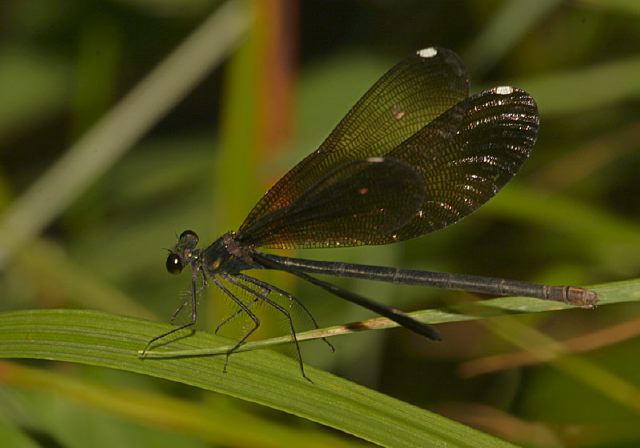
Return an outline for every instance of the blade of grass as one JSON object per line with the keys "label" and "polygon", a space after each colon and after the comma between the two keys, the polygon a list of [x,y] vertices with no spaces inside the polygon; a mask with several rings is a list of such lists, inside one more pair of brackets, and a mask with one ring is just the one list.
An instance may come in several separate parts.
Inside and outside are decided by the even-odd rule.
{"label": "blade of grass", "polygon": [[[477,320],[489,317],[500,316],[507,312],[512,313],[529,313],[555,311],[575,308],[571,305],[556,302],[522,297],[502,297],[454,306],[443,309],[432,309],[417,311],[408,314],[421,322],[435,324]],[[297,333],[297,341],[305,341],[353,333],[365,330],[377,330],[397,327],[399,324],[382,317],[378,317],[363,321],[313,330]],[[607,284],[591,288],[599,294],[599,305],[636,301],[640,301],[640,279]],[[213,348],[184,350],[160,350],[147,352],[144,356],[150,359],[159,359],[179,357],[222,355],[234,347],[236,343],[231,343]],[[240,347],[237,351],[250,351],[285,344],[293,342],[290,335],[249,342]]]}
{"label": "blade of grass", "polygon": [[[166,325],[93,312],[65,310],[19,312],[0,314],[0,357],[37,358],[77,362],[121,369],[160,377],[223,393],[286,411],[348,432],[377,443],[393,445],[420,446],[419,440],[446,441],[454,446],[468,446],[468,439],[473,442],[471,446],[482,446],[488,440],[469,429],[427,412],[308,367],[308,373],[316,383],[312,385],[300,378],[294,360],[266,351],[236,354],[232,359],[229,376],[222,373],[222,359],[207,357],[173,358],[163,360],[137,359],[136,354],[149,338],[166,330]],[[562,304],[526,298],[500,298],[481,302],[474,307],[475,314],[438,310],[427,310],[413,313],[414,317],[430,323],[438,323],[477,319],[483,315],[504,311],[539,312],[570,308]],[[640,300],[640,279],[595,287],[602,305]],[[214,353],[209,347],[229,346],[227,340],[204,333],[197,333],[193,336],[173,341],[179,352],[195,354]],[[317,331],[312,335],[301,334],[301,339],[344,332],[343,325]],[[372,319],[373,327],[386,327],[385,319]],[[269,340],[257,342],[264,346],[275,343]]]}
{"label": "blade of grass", "polygon": [[[160,360],[138,359],[137,352],[150,338],[164,331],[168,327],[162,324],[95,312],[64,310],[45,310],[4,313],[0,315],[0,358],[34,358],[73,362],[120,369],[175,381],[258,403],[315,421],[385,446],[423,447],[431,446],[472,447],[499,447],[512,445],[450,420],[308,366],[307,373],[313,380],[313,385],[301,377],[295,360],[267,351],[240,353],[232,357],[227,375],[222,372],[224,357],[200,357]],[[199,349],[219,345],[225,340],[199,331],[190,337],[177,340],[171,344],[183,349]]]}
{"label": "blade of grass", "polygon": [[[4,361],[0,363],[0,383],[8,385],[53,393],[88,407],[101,409],[145,424],[154,426],[163,431],[169,429],[195,436],[217,445],[236,446],[269,447],[295,446],[302,447],[343,447],[360,445],[317,430],[278,423],[263,419],[237,408],[226,406],[198,406],[189,401],[150,392],[121,388],[109,388],[66,374],[38,369]],[[253,430],[247,431],[247,426]]]}

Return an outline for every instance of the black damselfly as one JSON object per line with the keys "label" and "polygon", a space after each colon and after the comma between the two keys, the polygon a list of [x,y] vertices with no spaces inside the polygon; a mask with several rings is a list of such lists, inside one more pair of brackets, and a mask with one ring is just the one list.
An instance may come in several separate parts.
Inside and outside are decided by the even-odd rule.
{"label": "black damselfly", "polygon": [[[204,250],[197,248],[198,236],[191,230],[184,231],[165,262],[169,273],[179,273],[186,265],[192,268],[191,298],[177,309],[174,317],[190,301],[192,320],[150,340],[142,354],[156,341],[195,324],[197,317],[197,284],[212,282],[238,306],[235,316],[246,313],[253,325],[226,355],[225,371],[228,359],[261,324],[252,308],[255,303],[264,302],[287,317],[302,373],[306,377],[290,311],[269,297],[272,293],[299,305],[317,328],[316,322],[302,303],[290,293],[243,272],[252,269],[268,269],[284,271],[388,318],[406,328],[430,339],[441,339],[433,327],[414,319],[400,310],[386,306],[317,278],[317,274],[428,286],[502,296],[517,295],[564,302],[584,307],[593,307],[598,299],[594,291],[572,286],[550,286],[504,279],[292,258],[263,253],[258,248],[312,248],[386,244],[417,237],[451,225],[474,211],[492,197],[513,177],[530,154],[537,137],[539,118],[535,102],[525,91],[509,86],[490,88],[469,97],[467,71],[458,56],[450,50],[432,47],[418,51],[392,68],[370,88],[319,147],[280,179],[255,206],[237,232],[228,232]],[[242,290],[251,300],[241,300],[232,290]]]}

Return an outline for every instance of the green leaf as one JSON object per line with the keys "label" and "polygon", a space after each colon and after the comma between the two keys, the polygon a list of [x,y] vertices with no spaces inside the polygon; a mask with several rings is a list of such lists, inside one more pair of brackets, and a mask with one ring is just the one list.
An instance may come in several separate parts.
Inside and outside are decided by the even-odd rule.
{"label": "green leaf", "polygon": [[[434,324],[468,321],[504,315],[557,311],[576,308],[575,306],[555,301],[538,299],[526,297],[501,297],[497,298],[449,306],[445,309],[428,309],[407,313],[418,321]],[[384,317],[377,317],[363,321],[297,333],[296,337],[299,342],[347,334],[365,330],[376,330],[397,327],[398,324]],[[592,288],[598,295],[598,305],[621,303],[632,301],[640,301],[640,279],[614,283]],[[145,357],[151,359],[168,359],[177,357],[222,355],[235,347],[235,342],[223,344],[204,349],[168,350],[155,350],[146,353]],[[292,336],[281,336],[262,340],[249,342],[241,346],[237,351],[241,352],[267,348],[278,345],[292,343]]]}
{"label": "green leaf", "polygon": [[[167,330],[168,325],[102,313],[71,310],[42,310],[0,313],[0,358],[33,358],[75,362],[130,371],[171,380],[222,393],[285,411],[341,430],[382,445],[399,446],[420,446],[442,444],[461,447],[504,446],[508,444],[455,422],[310,367],[305,367],[314,384],[301,378],[296,361],[279,354],[263,350],[236,354],[231,358],[228,375],[223,373],[224,358],[208,356],[161,359],[139,359],[137,353],[149,339]],[[567,305],[541,300],[509,297],[483,301],[464,311],[423,310],[412,314],[424,321],[434,323],[476,319],[505,311],[516,312],[539,312],[565,309]],[[640,300],[640,279],[596,287],[601,305]],[[200,331],[189,337],[180,337],[170,343],[171,348],[180,351],[209,350],[213,347],[228,346],[228,340]],[[323,335],[339,334],[336,328],[317,330]],[[384,319],[373,319],[376,328],[385,328]],[[253,344],[269,345],[264,341]]]}
{"label": "green leaf", "polygon": [[[0,314],[0,358],[33,358],[75,362],[124,370],[162,378],[226,394],[288,412],[341,430],[381,445],[415,447],[446,445],[454,447],[499,447],[512,445],[466,426],[313,368],[307,366],[307,373],[314,383],[310,383],[301,377],[296,361],[279,354],[268,351],[242,352],[231,357],[228,374],[223,374],[224,357],[199,357],[155,360],[138,358],[137,353],[150,338],[164,332],[169,327],[163,324],[96,312],[69,310],[42,310],[14,312]],[[178,349],[200,349],[228,342],[222,338],[197,331],[193,336],[172,341],[171,346]]]}
{"label": "green leaf", "polygon": [[[91,443],[93,448],[119,446],[140,446],[194,448],[206,446],[227,446],[271,448],[294,446],[301,448],[323,448],[329,446],[333,448],[362,447],[362,443],[307,424],[293,425],[288,421],[278,422],[234,405],[228,400],[208,401],[204,404],[192,400],[139,388],[106,386],[84,378],[79,369],[46,369],[32,367],[9,361],[0,361],[0,377],[11,400],[4,399],[5,406],[0,413],[0,440],[5,441],[20,436],[20,428],[49,434],[67,447],[84,447]],[[29,446],[16,441],[3,446]],[[97,440],[93,438],[106,433],[108,438]],[[109,418],[101,411],[106,411],[118,419]],[[7,421],[7,428],[3,429],[3,416]],[[55,415],[54,423],[46,415]],[[12,436],[11,431],[19,433]]]}

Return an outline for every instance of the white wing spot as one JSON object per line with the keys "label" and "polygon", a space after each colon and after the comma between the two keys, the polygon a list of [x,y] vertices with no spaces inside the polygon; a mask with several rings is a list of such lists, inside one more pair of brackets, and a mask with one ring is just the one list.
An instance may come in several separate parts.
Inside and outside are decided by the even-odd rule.
{"label": "white wing spot", "polygon": [[382,157],[370,157],[365,160],[370,163],[382,163],[384,160],[384,158]]}
{"label": "white wing spot", "polygon": [[437,55],[437,49],[433,47],[427,47],[429,48],[422,49],[417,51],[416,54],[420,57],[425,58],[429,58],[433,57]]}
{"label": "white wing spot", "polygon": [[500,86],[495,88],[495,90],[497,94],[504,95],[508,95],[513,93],[514,92],[514,88],[510,86]]}

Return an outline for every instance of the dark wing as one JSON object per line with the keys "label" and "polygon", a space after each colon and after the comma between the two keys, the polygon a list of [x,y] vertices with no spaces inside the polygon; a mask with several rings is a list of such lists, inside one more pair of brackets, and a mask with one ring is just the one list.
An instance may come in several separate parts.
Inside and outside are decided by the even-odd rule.
{"label": "dark wing", "polygon": [[[496,87],[472,96],[453,107],[398,146],[378,165],[370,165],[370,160],[348,162],[336,168],[289,204],[273,212],[247,229],[238,236],[254,245],[284,248],[299,247],[329,247],[387,243],[416,237],[447,226],[471,213],[492,197],[513,177],[530,154],[536,140],[539,122],[536,104],[526,92],[510,87]],[[357,191],[365,191],[369,194],[357,195]]]}
{"label": "dark wing", "polygon": [[272,213],[252,226],[244,233],[238,233],[237,238],[245,244],[282,248],[305,247],[330,247],[369,244],[372,236],[381,235],[392,235],[395,230],[404,227],[414,216],[424,201],[425,190],[423,182],[415,169],[404,162],[392,158],[373,157],[365,159],[347,162],[332,171],[288,205]]}
{"label": "dark wing", "polygon": [[[369,244],[381,244],[417,237],[450,225],[473,212],[497,193],[517,172],[530,155],[536,140],[539,126],[539,117],[537,107],[532,97],[522,90],[506,86],[485,90],[465,100],[462,108],[456,107],[449,110],[391,152],[389,156],[405,161],[419,172],[426,189],[424,201],[413,219],[392,235],[372,235]],[[461,109],[465,111],[461,122],[456,117]],[[451,123],[462,123],[456,127]]]}
{"label": "dark wing", "polygon": [[311,188],[338,166],[350,161],[384,156],[444,112],[453,107],[468,96],[468,76],[464,65],[456,54],[446,49],[431,47],[417,52],[394,66],[371,87],[337,126],[318,149],[308,156],[280,179],[256,205],[239,229],[239,234],[250,234],[252,228],[273,213],[288,207],[302,194]]}

